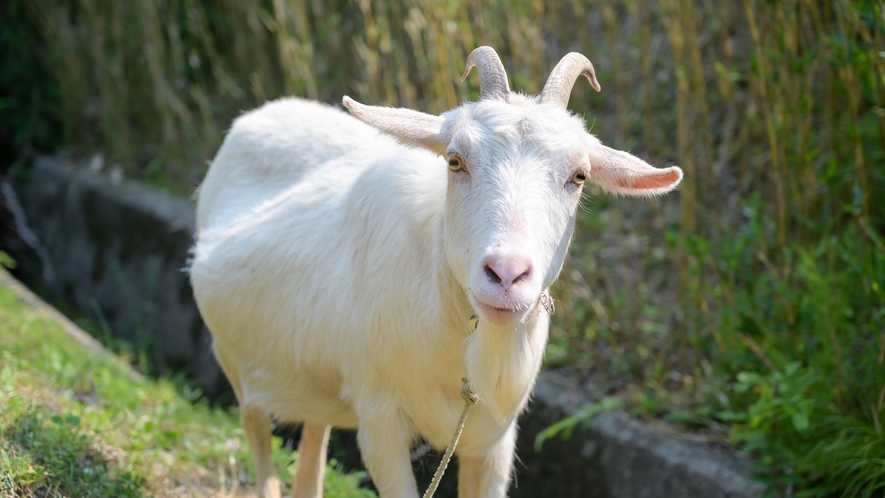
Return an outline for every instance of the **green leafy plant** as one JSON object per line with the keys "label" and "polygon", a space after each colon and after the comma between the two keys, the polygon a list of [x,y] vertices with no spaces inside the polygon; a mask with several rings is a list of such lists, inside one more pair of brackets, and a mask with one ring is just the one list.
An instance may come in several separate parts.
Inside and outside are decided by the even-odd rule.
{"label": "green leafy plant", "polygon": [[801,368],[799,362],[791,362],[782,371],[764,375],[754,372],[742,372],[737,375],[737,382],[734,388],[735,395],[746,395],[756,399],[748,405],[745,411],[735,412],[725,411],[719,415],[721,419],[733,422],[732,440],[746,450],[759,455],[755,467],[761,481],[777,485],[791,485],[803,482],[801,477],[796,475],[796,471],[805,455],[801,453],[803,444],[797,444],[808,436],[816,401],[813,390],[820,387],[819,378],[813,370]]}
{"label": "green leafy plant", "polygon": [[[719,346],[707,353],[717,358],[715,367],[723,377],[735,379],[732,385],[709,386],[728,400],[728,407],[717,416],[732,425],[732,442],[755,455],[757,477],[770,485],[770,492],[789,490],[797,496],[824,496],[852,489],[859,496],[870,496],[885,485],[881,464],[885,459],[882,434],[883,351],[882,319],[885,314],[885,300],[879,282],[885,270],[885,253],[858,222],[844,226],[841,233],[828,233],[810,248],[792,244],[785,248],[776,263],[762,253],[743,249],[760,245],[758,240],[771,232],[758,215],[758,204],[747,204],[748,222],[717,258],[699,246],[687,248],[708,275],[698,290],[708,296],[719,313],[698,317],[697,334],[720,336]],[[850,206],[846,213],[857,215]]]}
{"label": "green leafy plant", "polygon": [[0,267],[4,267],[8,269],[13,270],[17,268],[17,262],[10,256],[6,253],[0,250]]}
{"label": "green leafy plant", "polygon": [[535,451],[541,451],[544,442],[558,436],[564,439],[570,438],[574,430],[578,426],[587,427],[594,417],[599,414],[608,411],[616,410],[622,406],[622,400],[616,397],[610,397],[603,399],[596,403],[588,404],[582,407],[575,413],[562,419],[541,431],[536,435],[534,443]]}

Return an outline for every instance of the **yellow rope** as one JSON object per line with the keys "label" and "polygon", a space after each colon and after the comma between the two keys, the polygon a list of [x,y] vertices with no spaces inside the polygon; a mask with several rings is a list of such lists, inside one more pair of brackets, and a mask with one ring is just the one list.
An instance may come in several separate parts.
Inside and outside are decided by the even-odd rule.
{"label": "yellow rope", "polygon": [[471,389],[467,378],[462,378],[462,386],[460,390],[460,396],[464,399],[465,405],[452,438],[447,448],[443,458],[436,472],[433,477],[432,481],[422,498],[432,498],[435,492],[451,458],[462,432],[467,415],[471,407],[478,401],[478,397],[475,392]]}

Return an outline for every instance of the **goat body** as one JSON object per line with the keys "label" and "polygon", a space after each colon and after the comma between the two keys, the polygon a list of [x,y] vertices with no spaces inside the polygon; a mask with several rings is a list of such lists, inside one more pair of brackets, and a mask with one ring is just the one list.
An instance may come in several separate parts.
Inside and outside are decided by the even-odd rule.
{"label": "goat body", "polygon": [[608,190],[637,195],[658,194],[674,188],[681,178],[679,168],[655,169],[624,153],[606,148],[585,131],[583,122],[566,111],[555,88],[536,98],[510,93],[495,53],[486,47],[476,50],[467,63],[479,68],[484,97],[437,117],[407,110],[364,106],[345,98],[345,104],[359,120],[327,105],[296,99],[279,100],[237,118],[199,191],[197,214],[197,238],[190,275],[200,310],[214,338],[214,350],[242,408],[244,425],[255,459],[259,495],[279,497],[280,489],[270,459],[270,415],[282,422],[304,422],[293,496],[321,496],[329,426],[356,428],[363,459],[382,497],[418,497],[409,459],[410,446],[418,435],[440,450],[448,444],[463,405],[459,392],[462,377],[469,377],[480,398],[465,427],[457,453],[460,460],[459,495],[504,497],[511,473],[517,417],[525,405],[541,364],[550,319],[537,303],[560,271],[571,235],[582,182],[593,172],[594,180]]}

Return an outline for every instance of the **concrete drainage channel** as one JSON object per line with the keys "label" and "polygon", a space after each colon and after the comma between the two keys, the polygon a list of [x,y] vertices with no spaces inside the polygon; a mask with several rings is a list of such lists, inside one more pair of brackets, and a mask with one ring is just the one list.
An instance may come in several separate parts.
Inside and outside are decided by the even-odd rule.
{"label": "concrete drainage channel", "polygon": [[[19,275],[31,286],[43,286],[49,296],[104,324],[120,338],[149,347],[154,352],[153,363],[175,370],[185,368],[209,396],[218,396],[225,387],[221,373],[209,349],[210,339],[193,301],[184,269],[194,229],[194,210],[191,202],[137,184],[111,185],[105,177],[82,170],[72,161],[49,157],[37,158],[26,182],[16,186],[29,225],[41,243],[52,268],[49,282],[43,279],[43,266],[35,261],[25,265]],[[567,441],[557,438],[547,441],[539,453],[534,448],[535,434],[577,410],[586,400],[573,380],[554,371],[541,374],[529,411],[521,417],[516,482],[510,497],[642,498],[647,497],[728,498],[760,497],[765,487],[750,480],[749,462],[719,447],[675,438],[619,412],[598,414],[587,427],[578,427]],[[455,496],[452,478],[439,496]]]}

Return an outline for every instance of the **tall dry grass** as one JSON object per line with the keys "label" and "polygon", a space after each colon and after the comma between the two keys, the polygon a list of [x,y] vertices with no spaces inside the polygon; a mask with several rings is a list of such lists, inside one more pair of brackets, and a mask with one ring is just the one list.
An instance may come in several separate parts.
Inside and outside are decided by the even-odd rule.
{"label": "tall dry grass", "polygon": [[[469,51],[481,44],[493,44],[502,55],[516,89],[536,93],[552,66],[568,50],[578,50],[590,56],[600,68],[600,79],[607,88],[605,97],[593,97],[587,92],[575,92],[574,109],[587,111],[604,106],[609,114],[618,116],[614,140],[633,136],[628,128],[645,114],[655,116],[655,108],[666,105],[666,92],[635,93],[645,80],[653,77],[666,86],[673,66],[652,54],[670,51],[660,33],[646,29],[640,37],[637,21],[642,14],[651,22],[658,11],[652,6],[621,6],[604,3],[564,2],[552,8],[540,2],[505,2],[481,1],[440,3],[421,0],[406,2],[336,2],[272,0],[255,4],[232,1],[207,2],[188,0],[117,2],[39,0],[32,3],[31,13],[45,39],[44,54],[59,81],[67,139],[81,147],[101,147],[126,165],[155,162],[150,166],[176,178],[189,169],[199,170],[220,144],[222,131],[239,112],[284,95],[298,95],[334,103],[345,93],[369,102],[415,107],[437,113],[457,105],[459,101],[477,93],[474,79],[464,86],[457,81]],[[663,137],[653,137],[653,125],[647,126],[645,141],[663,145]],[[665,154],[670,146],[656,148]]]}
{"label": "tall dry grass", "polygon": [[[238,113],[280,96],[297,95],[336,103],[344,93],[371,103],[408,106],[438,113],[477,93],[475,78],[462,85],[457,80],[469,50],[484,43],[494,46],[502,56],[516,90],[536,92],[559,57],[572,49],[588,55],[596,64],[605,93],[598,95],[579,85],[570,106],[596,124],[593,130],[618,146],[640,151],[657,164],[679,163],[687,173],[682,190],[682,229],[689,232],[717,229],[704,219],[709,204],[757,190],[772,198],[780,245],[797,229],[794,214],[810,217],[823,208],[817,190],[822,182],[839,191],[858,181],[869,215],[874,158],[865,153],[863,128],[873,121],[882,130],[885,59],[876,51],[884,46],[881,1],[861,10],[849,1],[816,2],[811,0],[722,2],[689,0],[611,2],[599,0],[554,2],[473,0],[465,2],[272,0],[263,2],[168,0],[120,2],[36,0],[29,10],[45,41],[42,51],[60,83],[61,116],[68,142],[82,148],[101,148],[125,164],[193,181],[220,143],[223,131]],[[832,164],[840,165],[835,180],[827,173]]]}

